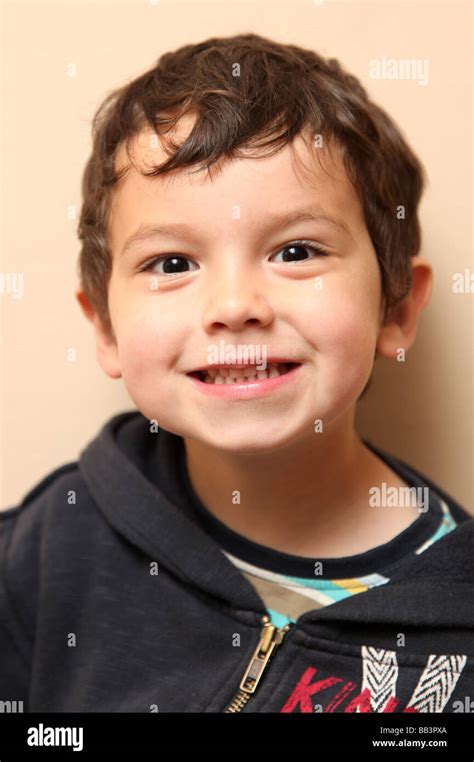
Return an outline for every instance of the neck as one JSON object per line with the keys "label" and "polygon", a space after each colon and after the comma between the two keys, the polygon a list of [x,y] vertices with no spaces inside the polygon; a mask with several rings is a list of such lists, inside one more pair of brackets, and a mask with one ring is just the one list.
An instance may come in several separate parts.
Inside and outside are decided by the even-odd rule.
{"label": "neck", "polygon": [[[353,410],[322,433],[315,433],[270,451],[250,452],[234,452],[224,451],[197,440],[185,439],[187,471],[194,490],[201,501],[210,512],[234,531],[255,542],[294,555],[313,555],[322,551],[328,556],[360,552],[371,547],[370,541],[391,539],[393,533],[404,528],[416,517],[412,514],[403,513],[394,517],[375,513],[368,503],[368,489],[382,478],[394,485],[405,484],[360,441],[353,427]],[[383,527],[382,534],[376,534]]]}

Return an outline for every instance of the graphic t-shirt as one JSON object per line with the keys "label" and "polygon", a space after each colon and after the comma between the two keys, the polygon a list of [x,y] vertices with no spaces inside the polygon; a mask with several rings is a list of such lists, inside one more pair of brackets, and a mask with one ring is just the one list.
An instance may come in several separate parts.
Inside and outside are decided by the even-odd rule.
{"label": "graphic t-shirt", "polygon": [[[457,524],[444,500],[430,488],[429,493],[429,506],[411,525],[388,542],[364,553],[342,558],[312,558],[290,555],[256,543],[233,531],[213,515],[201,502],[193,489],[188,476],[183,458],[181,466],[181,478],[201,527],[218,543],[228,559],[240,569],[242,573],[255,588],[266,606],[271,622],[279,628],[290,622],[295,622],[299,616],[308,611],[326,606],[389,581],[392,570],[396,571],[398,562],[409,554],[418,555],[455,528]],[[415,477],[409,486],[423,487],[422,483]]]}

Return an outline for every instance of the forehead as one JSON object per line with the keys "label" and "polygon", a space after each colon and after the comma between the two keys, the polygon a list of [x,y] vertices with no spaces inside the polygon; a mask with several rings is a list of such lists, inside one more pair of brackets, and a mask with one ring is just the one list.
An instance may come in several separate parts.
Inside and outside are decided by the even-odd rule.
{"label": "forehead", "polygon": [[145,177],[142,173],[167,160],[166,148],[173,141],[177,145],[185,140],[194,123],[191,118],[182,118],[176,130],[164,138],[158,138],[152,130],[146,129],[130,140],[128,157],[125,144],[120,145],[116,158],[116,169],[128,168],[125,175],[114,188],[108,224],[109,243],[113,252],[120,251],[127,240],[139,227],[163,224],[170,222],[185,222],[216,236],[227,228],[235,210],[239,208],[239,219],[246,220],[245,231],[257,230],[263,217],[271,212],[279,214],[307,207],[313,202],[321,212],[343,221],[353,231],[364,226],[363,213],[356,193],[347,176],[339,147],[334,143],[321,146],[307,133],[300,135],[272,156],[248,148],[240,150],[237,158],[220,160],[209,172],[202,170],[196,173],[196,166],[176,170],[158,177]]}

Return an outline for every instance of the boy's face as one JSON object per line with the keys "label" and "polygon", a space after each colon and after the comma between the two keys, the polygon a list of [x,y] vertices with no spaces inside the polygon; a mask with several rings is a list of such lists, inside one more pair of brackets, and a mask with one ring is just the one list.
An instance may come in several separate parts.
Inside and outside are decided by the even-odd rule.
{"label": "boy's face", "polygon": [[[326,173],[299,136],[294,143],[299,165],[295,165],[289,145],[272,157],[235,159],[210,178],[206,172],[169,174],[158,178],[145,178],[132,166],[114,193],[109,228],[113,264],[109,290],[109,310],[116,341],[102,346],[99,355],[102,366],[113,377],[122,376],[131,397],[142,414],[172,432],[230,451],[269,450],[315,434],[315,420],[321,419],[325,428],[351,421],[355,404],[371,374],[381,321],[381,279],[376,255],[364,222],[361,206],[344,170],[339,154],[318,148]],[[264,346],[268,358],[279,357],[301,364],[290,380],[264,395],[230,400],[207,394],[188,374],[207,365],[210,345]],[[132,145],[134,162],[143,168],[166,158],[160,147],[150,147],[148,133]],[[167,226],[180,223],[188,231],[139,241],[122,252],[128,239],[142,226]],[[307,208],[343,222],[347,229],[320,219],[279,226],[271,218]],[[325,256],[299,245],[294,249],[289,245],[302,238],[324,247]],[[139,271],[154,256],[165,254],[170,258]],[[127,160],[123,148],[118,159]]]}

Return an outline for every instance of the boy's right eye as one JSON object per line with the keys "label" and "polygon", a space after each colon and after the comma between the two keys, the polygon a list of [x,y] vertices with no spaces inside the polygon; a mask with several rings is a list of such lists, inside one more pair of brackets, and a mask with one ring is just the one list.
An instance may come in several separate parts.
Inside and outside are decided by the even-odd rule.
{"label": "boy's right eye", "polygon": [[139,272],[149,272],[156,273],[153,269],[156,265],[164,265],[162,269],[157,271],[157,275],[171,276],[184,274],[191,271],[185,268],[187,264],[195,265],[198,270],[198,266],[192,260],[182,255],[160,255],[162,256],[157,256],[147,262],[140,268]]}

